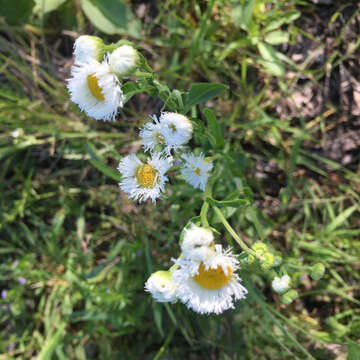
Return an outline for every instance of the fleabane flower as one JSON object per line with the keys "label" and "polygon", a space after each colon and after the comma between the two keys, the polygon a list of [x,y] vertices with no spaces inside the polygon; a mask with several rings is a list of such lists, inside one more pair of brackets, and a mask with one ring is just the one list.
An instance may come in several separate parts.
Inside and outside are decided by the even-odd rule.
{"label": "fleabane flower", "polygon": [[185,163],[181,169],[181,173],[184,177],[187,182],[195,188],[199,188],[203,191],[205,190],[206,184],[210,175],[210,172],[213,167],[212,162],[205,159],[202,153],[198,156],[192,153],[184,154],[183,153],[182,157],[185,161]]}
{"label": "fleabane flower", "polygon": [[145,290],[151,293],[155,301],[160,302],[171,302],[173,303],[177,301],[176,294],[177,285],[173,282],[171,272],[169,271],[157,271],[151,275],[145,284]]}
{"label": "fleabane flower", "polygon": [[193,130],[192,125],[189,119],[185,116],[181,114],[170,112],[163,112],[160,116],[159,121],[161,125],[162,129],[162,134],[164,138],[165,142],[165,147],[164,151],[169,154],[171,150],[180,150],[184,144],[185,144],[191,139]]}
{"label": "fleabane flower", "polygon": [[238,260],[228,251],[223,251],[221,245],[216,245],[213,256],[204,261],[194,261],[181,258],[175,260],[175,268],[172,274],[172,278],[177,287],[175,296],[190,309],[201,314],[208,314],[212,313],[219,314],[230,308],[234,308],[234,301],[246,298],[247,290],[240,283],[240,279],[236,273],[238,266]]}
{"label": "fleabane flower", "polygon": [[75,40],[74,47],[74,63],[77,64],[87,62],[92,59],[100,62],[104,55],[104,45],[103,41],[99,37],[86,35],[82,35]]}
{"label": "fleabane flower", "polygon": [[118,169],[123,177],[122,182],[118,184],[122,190],[129,195],[129,197],[140,202],[145,201],[150,198],[154,203],[164,190],[165,184],[168,180],[168,177],[164,175],[172,165],[172,157],[163,158],[159,153],[154,153],[152,158],[148,159],[147,163],[145,164],[140,161],[135,154],[128,155],[121,160]]}
{"label": "fleabane flower", "polygon": [[272,282],[272,286],[273,290],[279,293],[283,293],[284,292],[289,288],[291,278],[287,275],[283,275],[280,279],[280,277],[275,277]]}
{"label": "fleabane flower", "polygon": [[214,255],[214,237],[212,231],[204,228],[199,227],[192,223],[189,228],[184,230],[184,235],[183,240],[181,244],[182,253],[184,259],[196,261],[205,261]]}
{"label": "fleabane flower", "polygon": [[184,144],[185,144],[191,139],[192,133],[192,125],[189,119],[185,116],[180,114],[168,112],[165,112],[160,115],[159,120],[155,115],[151,116],[155,123],[147,122],[140,131],[140,135],[145,151],[154,151],[155,146],[160,145],[163,147],[163,152],[170,156],[171,150],[180,150]]}
{"label": "fleabane flower", "polygon": [[153,152],[156,146],[160,144],[165,146],[165,138],[163,134],[163,127],[160,123],[155,115],[151,117],[154,121],[154,123],[150,122],[145,123],[143,127],[140,130],[139,137],[140,135],[142,145],[143,145],[145,153],[146,152],[148,151]]}
{"label": "fleabane flower", "polygon": [[91,117],[97,120],[110,120],[114,121],[119,107],[123,107],[124,96],[117,78],[110,70],[107,58],[101,64],[95,60],[91,59],[86,62],[78,64],[72,67],[72,76],[68,81],[68,89],[71,95],[72,101],[78,105],[81,110]]}
{"label": "fleabane flower", "polygon": [[122,45],[111,53],[109,56],[109,63],[111,68],[113,72],[115,72],[118,76],[123,77],[131,75],[136,69],[139,61],[139,56],[137,50],[133,47],[129,45]]}

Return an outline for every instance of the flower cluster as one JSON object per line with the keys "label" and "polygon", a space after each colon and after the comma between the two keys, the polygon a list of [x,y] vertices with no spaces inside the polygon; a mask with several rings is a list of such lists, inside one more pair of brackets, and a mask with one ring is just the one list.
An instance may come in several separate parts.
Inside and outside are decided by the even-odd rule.
{"label": "flower cluster", "polygon": [[71,96],[72,101],[78,105],[81,110],[91,117],[97,120],[114,121],[119,108],[123,106],[125,99],[121,86],[121,80],[134,72],[138,66],[139,56],[136,50],[131,46],[127,44],[120,45],[114,49],[110,46],[106,46],[100,38],[93,36],[84,35],[79,37],[75,42],[74,47],[74,65],[71,71],[72,76],[68,81],[67,86]]}
{"label": "flower cluster", "polygon": [[151,275],[145,285],[145,289],[151,293],[156,301],[161,302],[175,302],[178,300],[184,304],[190,309],[201,314],[208,314],[212,313],[219,314],[230,308],[234,308],[234,301],[246,298],[247,289],[241,285],[240,279],[236,273],[239,266],[238,259],[231,253],[230,249],[224,250],[221,245],[215,245],[212,231],[192,224],[186,229],[184,229],[184,236],[181,245],[182,254],[178,259],[174,260],[175,264],[169,271],[159,271]]}
{"label": "flower cluster", "polygon": [[166,173],[171,167],[174,161],[173,155],[179,154],[183,162],[181,173],[187,182],[195,188],[199,188],[204,191],[212,167],[212,163],[204,158],[203,153],[198,156],[192,153],[181,153],[184,147],[192,137],[193,128],[190,120],[184,115],[172,112],[162,112],[159,118],[155,115],[151,116],[152,121],[147,122],[140,130],[140,136],[144,151],[150,153],[151,157],[148,159],[146,164],[142,163],[134,153],[123,158],[120,163],[118,169],[122,175],[123,179],[119,185],[121,189],[133,199],[140,201],[150,199],[154,202],[164,191],[165,184],[168,180]]}

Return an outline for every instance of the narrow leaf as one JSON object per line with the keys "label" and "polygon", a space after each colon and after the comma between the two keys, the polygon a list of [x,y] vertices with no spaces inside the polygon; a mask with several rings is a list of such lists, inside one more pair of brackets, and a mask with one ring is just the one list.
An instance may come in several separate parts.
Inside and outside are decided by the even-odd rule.
{"label": "narrow leaf", "polygon": [[86,152],[90,155],[90,159],[89,160],[91,164],[106,176],[116,181],[121,181],[121,174],[107,166],[104,161],[101,157],[97,152],[94,146],[89,142],[85,145]]}
{"label": "narrow leaf", "polygon": [[207,108],[203,110],[203,112],[207,120],[210,134],[215,138],[217,148],[221,148],[224,144],[224,138],[223,138],[220,125],[216,117],[211,109]]}

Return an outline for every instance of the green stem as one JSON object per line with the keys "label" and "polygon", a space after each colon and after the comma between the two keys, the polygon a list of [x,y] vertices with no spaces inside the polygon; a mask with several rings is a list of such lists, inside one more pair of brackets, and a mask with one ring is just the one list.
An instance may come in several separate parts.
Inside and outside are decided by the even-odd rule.
{"label": "green stem", "polygon": [[209,227],[209,224],[207,218],[207,214],[209,207],[209,203],[206,201],[207,197],[211,197],[212,193],[212,183],[213,182],[209,181],[205,189],[204,195],[203,197],[204,201],[200,212],[200,216],[201,222],[204,227]]}
{"label": "green stem", "polygon": [[209,227],[209,224],[207,218],[207,212],[209,208],[209,206],[208,202],[204,201],[203,205],[202,206],[200,214],[201,222],[204,227]]}
{"label": "green stem", "polygon": [[255,211],[253,207],[249,207],[248,209],[248,213],[249,213],[253,223],[259,236],[264,243],[265,241],[265,236],[261,225],[258,219]]}
{"label": "green stem", "polygon": [[224,226],[229,232],[230,234],[235,240],[243,250],[257,258],[259,258],[258,254],[253,250],[247,246],[243,240],[237,235],[235,231],[227,221],[224,216],[220,209],[214,205],[212,205],[212,207],[220,219]]}

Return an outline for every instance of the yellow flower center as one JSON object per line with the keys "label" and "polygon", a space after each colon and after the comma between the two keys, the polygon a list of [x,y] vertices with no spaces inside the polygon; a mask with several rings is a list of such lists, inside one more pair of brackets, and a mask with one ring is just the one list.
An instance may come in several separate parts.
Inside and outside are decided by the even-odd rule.
{"label": "yellow flower center", "polygon": [[196,175],[200,176],[200,168],[196,168],[194,169],[193,167],[193,171],[197,174]]}
{"label": "yellow flower center", "polygon": [[167,126],[174,132],[176,131],[176,128],[174,124],[171,124]]}
{"label": "yellow flower center", "polygon": [[105,99],[104,95],[103,95],[101,87],[99,86],[98,79],[94,74],[89,74],[88,77],[87,82],[88,80],[88,86],[93,96],[100,101],[104,101]]}
{"label": "yellow flower center", "polygon": [[165,142],[165,138],[164,137],[160,132],[156,132],[158,133],[155,133],[155,137],[159,143],[163,143]]}
{"label": "yellow flower center", "polygon": [[157,170],[153,168],[150,164],[145,164],[140,166],[139,166],[137,170],[136,171],[136,177],[137,181],[142,187],[149,188],[153,188],[155,185],[155,179],[158,172]]}
{"label": "yellow flower center", "polygon": [[199,267],[198,274],[192,279],[199,284],[203,288],[211,290],[219,289],[229,283],[231,279],[232,275],[232,268],[228,266],[227,268],[228,272],[226,276],[221,266],[214,269],[210,269],[210,268],[206,270],[202,262]]}

